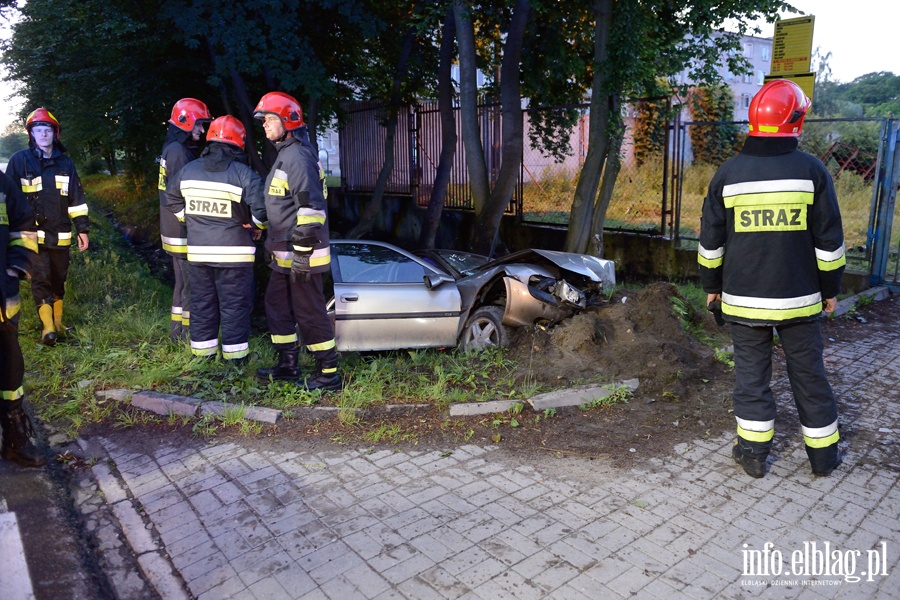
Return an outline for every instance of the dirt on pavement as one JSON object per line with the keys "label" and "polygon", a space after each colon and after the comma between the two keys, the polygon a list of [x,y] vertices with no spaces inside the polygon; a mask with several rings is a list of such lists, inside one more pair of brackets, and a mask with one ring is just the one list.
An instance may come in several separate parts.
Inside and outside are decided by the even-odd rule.
{"label": "dirt on pavement", "polygon": [[[735,378],[731,366],[716,358],[715,347],[731,349],[727,327],[718,327],[709,313],[688,315],[696,330],[693,335],[686,333],[671,298],[678,298],[677,287],[659,282],[637,292],[614,297],[609,304],[586,312],[548,330],[524,329],[511,339],[510,356],[519,362],[519,378],[538,382],[576,385],[588,375],[601,374],[610,382],[638,378],[639,386],[628,402],[605,408],[560,408],[552,415],[536,413],[526,406],[522,413],[450,418],[446,411],[426,410],[403,416],[373,414],[356,427],[339,426],[336,419],[314,423],[299,423],[285,428],[344,444],[360,444],[363,432],[387,424],[399,426],[397,437],[371,445],[381,447],[416,445],[423,449],[449,449],[461,443],[495,444],[524,455],[544,453],[602,459],[620,467],[638,464],[649,458],[664,456],[679,444],[734,431],[735,425],[731,396]],[[876,327],[895,327],[900,320],[900,304],[894,297],[858,308],[845,316],[822,320],[825,345],[863,340]],[[789,393],[781,395],[775,443],[782,444],[799,430],[799,421]],[[773,380],[785,379],[784,355],[777,344],[773,354]],[[850,400],[838,397],[841,414],[854,410]],[[721,343],[712,346],[700,343],[696,337],[713,337]],[[835,373],[828,372],[833,386],[839,381]]]}
{"label": "dirt on pavement", "polygon": [[[717,436],[735,423],[730,411],[730,392],[734,381],[730,367],[716,358],[714,349],[684,331],[672,298],[679,296],[676,286],[658,282],[636,292],[618,293],[606,304],[581,313],[552,328],[523,328],[512,336],[508,356],[519,364],[515,377],[521,382],[554,386],[575,386],[600,377],[605,382],[640,381],[637,389],[627,402],[608,407],[569,407],[538,413],[526,405],[522,412],[449,418],[446,410],[418,410],[402,416],[395,411],[388,415],[375,411],[356,426],[341,425],[337,419],[313,422],[297,421],[279,426],[282,435],[312,435],[343,443],[360,443],[375,427],[394,426],[397,433],[378,445],[414,444],[422,448],[447,448],[460,443],[497,444],[516,452],[547,452],[609,459],[618,464],[669,452],[676,443],[706,436]],[[725,345],[730,342],[723,329],[717,328],[710,314],[687,315],[701,335],[717,334]]]}
{"label": "dirt on pavement", "polygon": [[[735,423],[730,403],[735,376],[730,366],[716,357],[715,347],[727,348],[731,343],[727,328],[718,327],[709,313],[686,315],[695,332],[685,333],[674,298],[679,298],[676,286],[659,282],[636,292],[619,293],[607,304],[591,309],[550,329],[530,328],[519,330],[511,339],[509,357],[518,362],[518,381],[572,387],[600,375],[604,381],[618,382],[636,378],[640,385],[627,402],[608,407],[567,407],[546,413],[533,411],[527,404],[521,412],[450,418],[447,410],[431,407],[402,410],[374,410],[355,424],[342,423],[337,417],[311,418],[307,412],[265,428],[261,436],[243,436],[235,429],[220,428],[216,435],[221,441],[231,438],[275,450],[321,448],[328,445],[449,451],[460,444],[498,444],[506,450],[526,455],[553,453],[559,455],[601,459],[621,467],[640,464],[648,458],[664,456],[679,444],[734,431]],[[873,327],[895,327],[900,315],[900,303],[893,298],[866,305],[848,315],[822,321],[826,344],[862,340]],[[800,429],[791,400],[780,408],[776,429],[776,444]],[[137,427],[135,438],[147,435],[150,441],[158,434],[154,429],[182,429],[185,436],[191,436],[190,428],[161,424]],[[773,380],[784,377],[783,353],[775,346]],[[699,342],[697,336],[717,339],[713,346]],[[85,435],[109,425],[91,425]]]}

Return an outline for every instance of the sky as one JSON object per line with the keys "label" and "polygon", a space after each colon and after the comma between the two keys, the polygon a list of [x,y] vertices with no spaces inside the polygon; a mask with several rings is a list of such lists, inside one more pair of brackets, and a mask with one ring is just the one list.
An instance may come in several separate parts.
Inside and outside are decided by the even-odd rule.
{"label": "sky", "polygon": [[[832,80],[847,83],[864,74],[886,70],[900,76],[900,52],[893,44],[900,18],[900,3],[895,0],[789,0],[792,5],[807,14],[815,15],[813,50],[819,49],[821,55],[831,54],[829,61],[832,72]],[[9,84],[0,80],[0,133],[14,120],[22,102],[19,98],[8,99],[15,89]],[[773,37],[774,26],[762,23],[760,37]],[[8,38],[9,28],[5,22],[0,21],[0,37]],[[788,14],[785,18],[795,17],[800,15]]]}

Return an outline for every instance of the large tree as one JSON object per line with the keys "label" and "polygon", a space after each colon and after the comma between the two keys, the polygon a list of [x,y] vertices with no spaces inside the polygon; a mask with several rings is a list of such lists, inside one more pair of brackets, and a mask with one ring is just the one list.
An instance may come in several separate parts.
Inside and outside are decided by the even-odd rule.
{"label": "large tree", "polygon": [[[754,30],[752,23],[759,18],[773,20],[780,9],[789,5],[779,0],[690,0],[676,3],[669,0],[592,0],[594,40],[593,74],[588,152],[576,188],[571,211],[565,249],[574,252],[590,252],[603,256],[602,236],[606,213],[620,167],[620,153],[623,134],[622,103],[630,97],[642,97],[656,90],[659,77],[671,77],[687,69],[693,82],[711,84],[718,81],[717,66],[723,59],[731,72],[740,73],[746,71],[746,63],[740,51],[740,36]],[[733,34],[721,30],[728,23],[733,24]]]}
{"label": "large tree", "polygon": [[481,14],[486,17],[497,16],[497,21],[486,20],[482,24],[485,28],[491,26],[502,32],[502,48],[497,85],[501,117],[501,161],[497,176],[491,184],[478,124],[477,109],[475,24],[471,8],[461,0],[455,0],[453,5],[459,47],[461,120],[466,162],[476,219],[476,227],[473,243],[474,251],[489,255],[493,253],[501,219],[512,197],[518,178],[523,152],[523,126],[520,65],[526,30],[531,7],[529,0],[516,0],[510,8],[503,3]]}

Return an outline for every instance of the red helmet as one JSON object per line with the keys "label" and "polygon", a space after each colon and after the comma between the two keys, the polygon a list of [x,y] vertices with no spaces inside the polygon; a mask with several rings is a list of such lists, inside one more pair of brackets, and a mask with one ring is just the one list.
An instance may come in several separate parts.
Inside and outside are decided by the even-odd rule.
{"label": "red helmet", "polygon": [[185,131],[190,132],[193,130],[196,121],[204,122],[212,119],[207,107],[202,101],[192,98],[183,98],[174,104],[169,122],[170,123]]}
{"label": "red helmet", "polygon": [[294,130],[304,126],[305,124],[303,120],[302,109],[298,101],[288,94],[281,92],[271,92],[266,94],[261,98],[254,111],[254,117],[258,119],[264,119],[267,113],[271,113],[280,117],[286,130]]}
{"label": "red helmet", "polygon": [[244,139],[246,132],[245,128],[240,120],[230,115],[225,115],[212,121],[206,136],[207,142],[221,142],[235,145],[244,151],[245,143]]}
{"label": "red helmet", "polygon": [[811,105],[811,101],[797,84],[792,81],[784,79],[778,79],[766,83],[757,93],[752,100],[749,108],[750,136],[769,137],[798,137],[802,130],[806,113]]}
{"label": "red helmet", "polygon": [[30,133],[32,128],[36,125],[44,125],[52,127],[55,131],[55,134],[58,140],[61,131],[61,127],[58,120],[45,108],[38,108],[30,113],[26,120],[26,130]]}

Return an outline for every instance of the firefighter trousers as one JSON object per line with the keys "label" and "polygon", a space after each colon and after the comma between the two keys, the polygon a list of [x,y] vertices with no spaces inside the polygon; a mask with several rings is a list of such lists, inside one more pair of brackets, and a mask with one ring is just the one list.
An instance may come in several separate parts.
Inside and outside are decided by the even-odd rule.
{"label": "firefighter trousers", "polygon": [[31,285],[32,294],[36,307],[46,304],[52,305],[54,301],[64,299],[65,285],[68,273],[70,261],[70,252],[68,248],[51,248],[41,245],[37,254],[33,259]]}
{"label": "firefighter trousers", "polygon": [[838,458],[837,404],[832,389],[827,379],[823,358],[824,343],[819,320],[766,327],[754,327],[738,324],[731,325],[734,348],[735,373],[734,412],[738,425],[738,441],[757,458],[764,460],[771,448],[776,414],[776,402],[770,386],[772,370],[773,331],[777,331],[785,356],[788,377],[798,413],[808,457],[814,471],[821,472],[834,468]]}
{"label": "firefighter trousers", "polygon": [[22,396],[22,385],[24,374],[24,359],[18,339],[18,315],[14,315],[9,321],[0,322],[0,402],[16,400]]}
{"label": "firefighter trousers", "polygon": [[253,298],[253,272],[252,265],[231,268],[211,266],[203,263],[189,263],[190,279],[190,290],[192,311],[190,329],[191,351],[196,356],[213,356],[217,355],[220,327],[223,359],[230,360],[243,358],[249,354],[250,322]]}
{"label": "firefighter trousers", "polygon": [[172,255],[172,261],[174,280],[170,327],[170,338],[175,339],[187,339],[187,333],[190,323],[190,282],[188,261],[184,257]]}
{"label": "firefighter trousers", "polygon": [[265,309],[268,326],[274,347],[279,350],[293,349],[298,343],[297,331],[308,350],[315,356],[316,360],[336,364],[338,356],[335,345],[333,324],[327,312],[323,289],[323,276],[317,273],[311,274],[307,282],[291,282],[289,274],[272,270],[265,296]]}

